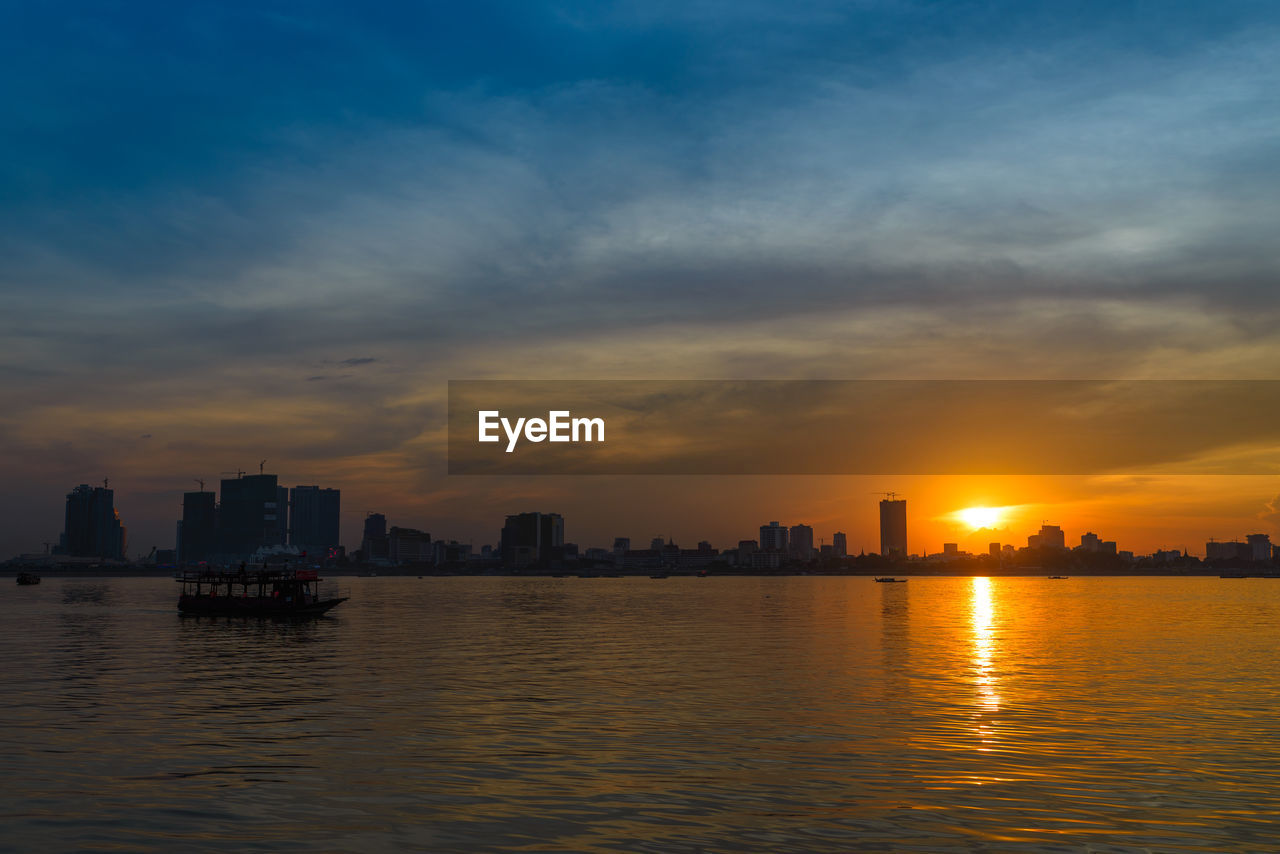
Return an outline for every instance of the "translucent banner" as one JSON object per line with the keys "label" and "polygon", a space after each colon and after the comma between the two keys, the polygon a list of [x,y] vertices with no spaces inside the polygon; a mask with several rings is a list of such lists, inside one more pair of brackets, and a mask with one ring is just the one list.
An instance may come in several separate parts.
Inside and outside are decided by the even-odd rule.
{"label": "translucent banner", "polygon": [[450,475],[547,474],[1091,474],[1125,472],[1223,474],[1280,474],[1280,380],[1145,380],[1133,381],[918,380],[782,381],[642,380],[626,381],[479,381],[449,382],[448,445]]}

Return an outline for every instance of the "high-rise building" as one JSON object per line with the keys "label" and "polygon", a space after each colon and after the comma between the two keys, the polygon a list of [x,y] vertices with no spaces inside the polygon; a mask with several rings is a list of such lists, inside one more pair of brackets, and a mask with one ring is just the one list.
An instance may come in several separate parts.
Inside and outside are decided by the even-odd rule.
{"label": "high-rise building", "polygon": [[788,552],[792,558],[801,561],[807,561],[813,558],[813,527],[803,524],[798,524],[790,527],[788,534]]}
{"label": "high-rise building", "polygon": [[557,513],[526,512],[507,516],[502,532],[502,561],[506,566],[518,567],[559,557],[564,544],[564,530],[563,517]]}
{"label": "high-rise building", "polygon": [[1099,536],[1091,532],[1087,532],[1081,536],[1081,543],[1080,547],[1082,551],[1095,553],[1101,551],[1101,541]]}
{"label": "high-rise building", "polygon": [[612,552],[615,556],[621,556],[631,549],[630,538],[624,537],[618,537],[614,540]]}
{"label": "high-rise building", "polygon": [[998,542],[990,542],[988,553],[991,558],[999,559],[1001,555],[1001,544]]}
{"label": "high-rise building", "polygon": [[208,560],[214,552],[217,532],[216,497],[214,492],[201,490],[197,492],[185,492],[183,500],[183,517],[180,524],[178,546],[179,560],[186,563],[197,563]]}
{"label": "high-rise building", "polygon": [[365,517],[361,548],[365,561],[390,559],[390,546],[385,515],[380,513],[370,513]]}
{"label": "high-rise building", "polygon": [[1269,561],[1271,554],[1271,545],[1269,535],[1265,533],[1247,535],[1246,539],[1250,550],[1250,560],[1255,561]]}
{"label": "high-rise building", "polygon": [[1227,560],[1232,561],[1247,561],[1252,559],[1252,548],[1249,543],[1235,541],[1219,542],[1211,541],[1206,544],[1206,560],[1211,561]]}
{"label": "high-rise building", "polygon": [[65,522],[59,550],[64,554],[76,557],[94,557],[108,559],[123,560],[127,546],[127,529],[122,525],[119,515],[114,506],[114,491],[106,487],[92,487],[82,484],[66,495]]}
{"label": "high-rise building", "polygon": [[1061,550],[1066,548],[1065,543],[1065,533],[1059,526],[1055,525],[1042,524],[1039,534],[1028,536],[1028,548],[1049,548]]}
{"label": "high-rise building", "polygon": [[907,554],[907,534],[906,503],[905,499],[885,499],[880,501],[880,539],[882,556],[894,558],[905,558]]}
{"label": "high-rise building", "polygon": [[788,529],[777,521],[773,521],[766,525],[759,526],[759,547],[761,551],[767,551],[786,552],[788,545]]}
{"label": "high-rise building", "polygon": [[393,564],[428,563],[433,561],[433,545],[429,533],[410,528],[392,527],[387,536],[389,547],[389,558]]}
{"label": "high-rise building", "polygon": [[223,555],[244,557],[261,548],[284,545],[287,538],[287,489],[278,486],[276,475],[258,474],[222,480],[217,518],[216,552]]}
{"label": "high-rise building", "polygon": [[290,490],[289,525],[289,543],[303,551],[323,557],[329,549],[337,547],[340,543],[340,490],[315,486],[296,486]]}
{"label": "high-rise building", "polygon": [[838,531],[833,534],[832,549],[832,555],[835,557],[845,557],[848,555],[847,542],[847,535],[843,532]]}

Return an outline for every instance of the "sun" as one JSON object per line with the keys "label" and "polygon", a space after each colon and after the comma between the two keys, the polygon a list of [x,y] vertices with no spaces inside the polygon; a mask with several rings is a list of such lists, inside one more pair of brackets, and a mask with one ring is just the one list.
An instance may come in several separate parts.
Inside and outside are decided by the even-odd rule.
{"label": "sun", "polygon": [[974,530],[983,529],[993,529],[999,524],[1002,518],[1002,508],[979,506],[964,509],[956,512],[957,519]]}

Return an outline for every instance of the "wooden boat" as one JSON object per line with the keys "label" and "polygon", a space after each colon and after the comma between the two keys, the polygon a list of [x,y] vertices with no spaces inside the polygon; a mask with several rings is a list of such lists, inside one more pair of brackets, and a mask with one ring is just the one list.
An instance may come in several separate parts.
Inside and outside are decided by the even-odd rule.
{"label": "wooden boat", "polygon": [[879,583],[906,583],[907,579],[899,579],[892,577],[875,577],[875,581]]}
{"label": "wooden boat", "polygon": [[1068,578],[1067,576],[1053,575],[1047,577],[1052,580],[1064,580]]}
{"label": "wooden boat", "polygon": [[20,572],[16,577],[16,584],[26,586],[40,584],[41,580],[40,576],[27,572]]}
{"label": "wooden boat", "polygon": [[242,571],[202,571],[185,572],[179,580],[183,587],[178,604],[179,611],[185,615],[229,616],[295,618],[318,616],[344,602],[348,597],[320,598],[317,587],[320,580],[315,569],[287,569]]}

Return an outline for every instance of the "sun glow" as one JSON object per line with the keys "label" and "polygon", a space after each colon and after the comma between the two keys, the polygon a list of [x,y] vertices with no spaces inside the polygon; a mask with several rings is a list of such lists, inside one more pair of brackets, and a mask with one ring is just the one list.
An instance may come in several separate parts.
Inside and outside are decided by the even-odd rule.
{"label": "sun glow", "polygon": [[957,519],[974,530],[986,528],[992,529],[998,526],[1002,519],[1003,513],[1001,508],[978,506],[957,511],[955,515]]}

